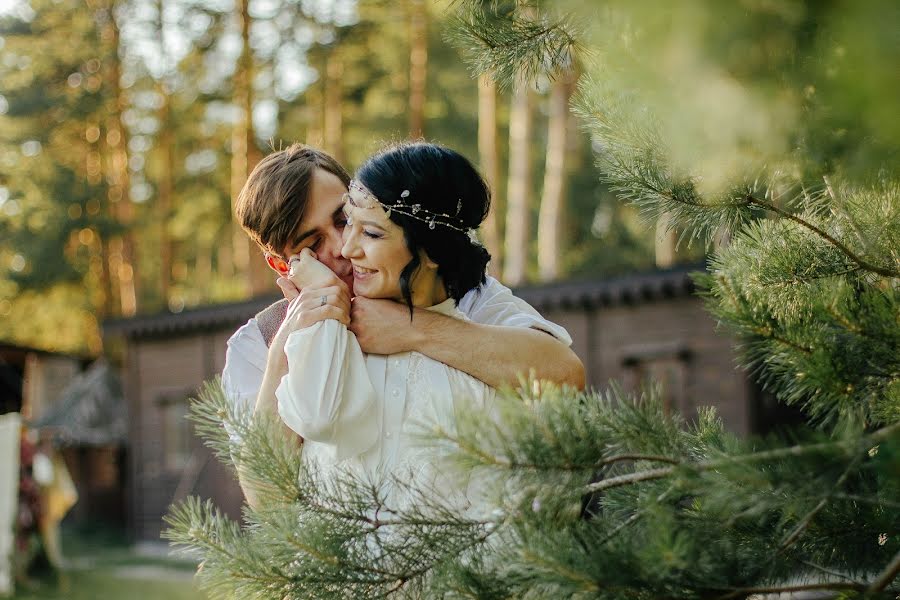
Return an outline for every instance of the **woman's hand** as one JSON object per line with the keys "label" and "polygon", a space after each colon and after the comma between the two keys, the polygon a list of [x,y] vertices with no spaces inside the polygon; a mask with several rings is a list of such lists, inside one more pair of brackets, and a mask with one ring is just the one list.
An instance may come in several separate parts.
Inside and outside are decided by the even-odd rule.
{"label": "woman's hand", "polygon": [[279,285],[290,302],[286,317],[272,343],[272,348],[282,347],[291,332],[308,327],[317,322],[333,318],[349,326],[350,321],[350,293],[346,284],[326,266],[320,262],[309,249],[305,249],[298,255],[292,256],[290,260],[291,268],[287,278],[279,278]]}
{"label": "woman's hand", "polygon": [[335,319],[348,326],[350,322],[350,297],[345,285],[339,279],[336,284],[312,285],[304,288],[294,300],[290,302],[282,329],[289,324],[291,331],[308,327],[317,322],[329,319]]}
{"label": "woman's hand", "polygon": [[292,255],[288,261],[290,266],[287,279],[293,283],[297,289],[302,291],[305,288],[311,286],[320,286],[335,281],[340,281],[338,277],[326,266],[322,263],[318,261],[316,256],[309,248],[305,248],[298,254]]}

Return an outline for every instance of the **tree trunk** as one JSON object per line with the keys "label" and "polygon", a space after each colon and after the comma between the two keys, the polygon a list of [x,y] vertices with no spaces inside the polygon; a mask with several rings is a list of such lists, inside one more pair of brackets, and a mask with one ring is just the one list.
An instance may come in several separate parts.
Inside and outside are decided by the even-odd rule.
{"label": "tree trunk", "polygon": [[414,138],[424,137],[425,102],[426,98],[427,56],[427,7],[424,0],[409,0],[410,61],[409,80],[409,137]]}
{"label": "tree trunk", "polygon": [[213,249],[211,245],[205,241],[201,242],[197,242],[194,269],[194,275],[198,281],[208,281],[212,277]]}
{"label": "tree trunk", "polygon": [[331,50],[326,61],[325,76],[325,99],[323,107],[324,113],[324,145],[326,150],[341,163],[343,161],[342,128],[343,93],[342,81],[343,73],[343,61],[340,55],[339,47],[335,46]]}
{"label": "tree trunk", "polygon": [[175,167],[173,126],[171,116],[171,102],[169,90],[165,82],[169,67],[165,40],[164,13],[164,0],[158,0],[158,38],[160,42],[160,51],[165,70],[163,75],[157,85],[157,91],[162,101],[159,111],[160,133],[158,141],[158,150],[161,155],[161,170],[157,186],[157,214],[160,250],[160,273],[159,277],[160,293],[163,305],[168,308],[172,273],[172,245],[169,229],[174,192],[174,177]]}
{"label": "tree trunk", "polygon": [[677,239],[677,235],[675,229],[669,229],[670,216],[666,214],[657,219],[655,246],[655,262],[657,267],[664,268],[672,266],[675,262]]}
{"label": "tree trunk", "polygon": [[567,134],[569,118],[569,99],[572,91],[573,79],[569,73],[559,73],[551,88],[548,125],[548,136],[542,197],[539,215],[538,230],[538,258],[539,276],[542,281],[550,281],[558,279],[560,274],[561,233],[564,214],[564,202],[566,187],[566,170]]}
{"label": "tree trunk", "polygon": [[498,216],[503,214],[499,184],[499,160],[497,140],[497,114],[496,99],[497,95],[496,84],[488,74],[482,74],[478,81],[479,102],[478,109],[478,144],[481,168],[492,194],[492,202],[490,211],[482,227],[485,245],[492,257],[489,269],[491,273],[500,276],[503,267],[502,240]]}
{"label": "tree trunk", "polygon": [[108,241],[104,237],[98,230],[95,230],[97,241],[99,268],[98,274],[101,292],[101,300],[99,306],[98,322],[113,315],[113,297],[108,245]]}
{"label": "tree trunk", "polygon": [[130,180],[128,168],[127,131],[122,120],[122,114],[129,105],[121,85],[121,66],[119,54],[120,34],[115,12],[116,2],[112,1],[108,6],[107,29],[103,36],[109,44],[109,57],[107,65],[107,80],[113,101],[106,125],[105,147],[107,154],[107,167],[108,197],[111,216],[123,229],[123,234],[110,242],[110,259],[116,263],[112,275],[118,284],[119,314],[132,317],[137,311],[136,252],[134,237],[134,207],[130,197]]}
{"label": "tree trunk", "polygon": [[325,96],[323,92],[324,82],[327,72],[327,62],[323,61],[322,67],[318,70],[319,74],[319,78],[309,86],[304,94],[304,98],[306,102],[304,111],[306,116],[306,126],[307,124],[305,144],[318,147],[324,144],[323,124],[324,100]]}
{"label": "tree trunk", "polygon": [[[238,107],[240,116],[235,125],[232,136],[231,189],[232,203],[236,200],[250,172],[260,158],[256,145],[252,119],[254,66],[249,40],[251,17],[249,13],[249,0],[237,0],[237,6],[241,36],[241,50],[234,78],[234,104]],[[245,282],[245,288],[251,296],[270,291],[271,285],[261,264],[261,254],[237,222],[233,221],[232,233],[233,259],[237,276]]]}
{"label": "tree trunk", "polygon": [[531,154],[530,149],[532,104],[530,87],[527,81],[519,80],[513,91],[510,113],[509,154],[509,168],[507,190],[507,205],[503,278],[508,285],[519,285],[525,281],[529,247],[529,229],[531,202]]}

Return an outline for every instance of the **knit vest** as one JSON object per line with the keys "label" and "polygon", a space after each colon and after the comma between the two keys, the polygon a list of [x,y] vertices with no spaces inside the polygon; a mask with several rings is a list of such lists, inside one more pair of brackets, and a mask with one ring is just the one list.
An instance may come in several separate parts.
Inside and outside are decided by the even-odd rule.
{"label": "knit vest", "polygon": [[288,304],[288,299],[282,299],[272,304],[263,310],[256,314],[255,319],[265,341],[267,347],[271,346],[272,340],[280,327],[286,316]]}

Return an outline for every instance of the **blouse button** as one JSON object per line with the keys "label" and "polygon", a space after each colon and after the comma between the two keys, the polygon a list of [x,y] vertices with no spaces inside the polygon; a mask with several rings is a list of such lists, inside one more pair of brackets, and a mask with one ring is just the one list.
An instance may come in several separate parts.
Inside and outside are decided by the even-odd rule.
{"label": "blouse button", "polygon": [[391,438],[392,434],[389,431],[385,433],[385,437],[387,438]]}
{"label": "blouse button", "polygon": [[392,392],[392,395],[395,397],[399,397],[400,392],[399,391],[398,389],[394,389]]}
{"label": "blouse button", "polygon": [[400,366],[401,364],[401,360],[399,359],[395,359],[394,361],[394,365],[396,366]]}

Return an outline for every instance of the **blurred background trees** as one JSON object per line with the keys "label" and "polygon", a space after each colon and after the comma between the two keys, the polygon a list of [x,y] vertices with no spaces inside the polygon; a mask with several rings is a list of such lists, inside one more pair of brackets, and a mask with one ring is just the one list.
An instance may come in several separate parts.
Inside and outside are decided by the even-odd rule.
{"label": "blurred background trees", "polygon": [[[479,165],[494,190],[494,209],[481,235],[494,257],[490,272],[510,285],[608,274],[701,258],[703,248],[679,246],[663,215],[657,235],[638,220],[636,208],[616,202],[593,168],[592,143],[568,108],[578,80],[598,77],[610,83],[630,78],[652,83],[658,105],[679,98],[696,99],[694,112],[662,116],[686,145],[671,149],[693,165],[703,160],[725,172],[738,163],[748,167],[801,147],[805,158],[791,167],[815,172],[836,166],[861,178],[884,166],[884,156],[894,156],[897,122],[885,94],[898,92],[887,50],[897,8],[887,1],[859,7],[797,1],[774,4],[749,0],[734,6],[692,1],[676,14],[637,8],[627,16],[658,35],[638,48],[618,39],[627,52],[607,57],[603,72],[582,73],[580,65],[557,63],[522,75],[522,85],[498,88],[489,78],[475,79],[459,45],[448,43],[453,21],[452,2],[365,0],[6,0],[0,14],[0,339],[62,351],[98,352],[98,322],[105,318],[241,299],[276,290],[258,254],[231,220],[231,201],[254,163],[273,148],[298,140],[324,147],[352,169],[383,142],[420,135],[459,149]],[[622,30],[599,17],[616,12],[606,5],[561,1],[559,14],[576,7],[584,40],[605,41]],[[661,57],[652,70],[629,71],[628,52]]]}

